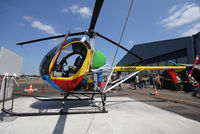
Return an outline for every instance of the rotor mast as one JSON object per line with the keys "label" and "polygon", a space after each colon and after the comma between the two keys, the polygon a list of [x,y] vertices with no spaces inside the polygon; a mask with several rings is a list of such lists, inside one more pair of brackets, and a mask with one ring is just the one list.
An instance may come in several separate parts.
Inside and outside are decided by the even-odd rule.
{"label": "rotor mast", "polygon": [[99,15],[101,8],[103,4],[104,0],[96,0],[95,5],[93,11],[92,20],[91,18],[90,26],[88,30],[89,37],[90,39],[90,45],[93,51],[94,49],[94,29]]}

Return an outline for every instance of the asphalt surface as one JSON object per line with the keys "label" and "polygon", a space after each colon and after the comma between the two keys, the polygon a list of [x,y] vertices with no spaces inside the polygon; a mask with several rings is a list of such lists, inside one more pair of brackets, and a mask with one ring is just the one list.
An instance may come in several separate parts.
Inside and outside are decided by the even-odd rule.
{"label": "asphalt surface", "polygon": [[[187,118],[200,122],[200,94],[196,94],[198,95],[196,97],[192,97],[192,92],[191,92],[187,94],[184,92],[177,92],[172,90],[162,89],[158,89],[158,91],[159,95],[153,95],[154,91],[152,87],[140,89],[132,90],[132,89],[129,85],[125,84],[123,84],[123,88],[121,90],[117,90],[116,92],[111,91],[111,92],[107,94],[107,97],[128,97],[141,102],[160,108],[164,110],[172,112],[180,115]],[[38,92],[34,93],[35,95],[42,96],[55,96],[60,97],[63,95],[59,91],[51,87],[47,84],[41,80],[29,80],[27,81],[18,81],[20,86],[21,87],[16,86],[14,90],[15,98],[26,96],[24,97],[31,96],[31,95],[27,93],[24,93],[24,89],[30,88],[29,87],[31,83],[33,87],[33,89],[37,87],[38,91]]]}
{"label": "asphalt surface", "polygon": [[[38,133],[47,134],[88,134],[150,134],[186,134],[190,133],[195,134],[199,134],[199,130],[200,122],[189,119],[179,115],[144,103],[127,97],[118,96],[120,97],[108,97],[106,103],[106,110],[108,110],[108,113],[84,114],[72,114],[62,115],[40,116],[27,116],[23,117],[11,116],[6,116],[2,122],[0,122],[0,129],[2,134],[34,134]],[[21,97],[15,99],[15,106],[13,110],[14,112],[37,113],[55,112],[60,109],[61,101],[38,101],[31,97]],[[95,98],[95,100],[85,102],[85,105],[83,105],[83,101],[69,101],[66,104],[64,109],[67,111],[78,110],[78,111],[92,108],[90,104],[98,104],[101,102],[100,98]],[[10,101],[6,102],[6,106],[9,106]],[[92,107],[97,111],[98,111],[98,107]]]}
{"label": "asphalt surface", "polygon": [[131,90],[133,89],[129,86],[124,85],[124,87],[121,91],[117,91],[116,95],[129,97],[141,102],[143,102],[150,105],[175,113],[190,119],[195,120],[200,122],[200,94],[196,94],[198,95],[195,97],[192,96],[193,92],[188,93],[182,92],[178,92],[173,90],[165,89],[158,89],[158,94],[160,95],[155,95],[153,87],[145,88],[144,87],[141,91],[138,87],[136,90]]}

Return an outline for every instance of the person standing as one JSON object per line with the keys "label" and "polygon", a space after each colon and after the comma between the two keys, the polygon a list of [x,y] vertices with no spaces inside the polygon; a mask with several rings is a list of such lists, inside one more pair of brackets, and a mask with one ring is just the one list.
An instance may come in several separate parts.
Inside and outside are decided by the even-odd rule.
{"label": "person standing", "polygon": [[138,75],[136,75],[135,80],[135,88],[136,90],[136,86],[140,88],[141,89],[142,89],[140,85],[140,79]]}
{"label": "person standing", "polygon": [[156,88],[158,89],[159,88],[160,89],[162,85],[161,86],[160,76],[161,75],[157,74],[155,79],[156,83]]}
{"label": "person standing", "polygon": [[[118,79],[121,79],[122,77],[121,71],[119,71],[118,74]],[[119,84],[119,92],[122,88],[122,84]]]}
{"label": "person standing", "polygon": [[177,74],[176,78],[177,76],[177,82],[176,86],[177,92],[181,92],[180,91],[182,92],[183,88],[183,86],[181,82],[182,82],[181,79],[181,78],[180,74]]}

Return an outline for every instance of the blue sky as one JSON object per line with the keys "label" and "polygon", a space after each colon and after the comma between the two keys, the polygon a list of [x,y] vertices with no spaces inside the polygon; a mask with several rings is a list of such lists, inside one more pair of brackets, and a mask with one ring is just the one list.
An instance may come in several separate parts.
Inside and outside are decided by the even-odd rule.
{"label": "blue sky", "polygon": [[[86,31],[89,27],[95,0],[0,0],[0,47],[4,47],[23,57],[24,58],[22,72],[32,74],[34,69],[38,73],[40,63],[45,54],[63,39],[53,40],[24,45],[23,47],[15,45],[16,43],[30,40],[40,38],[66,33],[69,29],[73,32]],[[200,31],[200,0],[134,0],[133,6],[127,25],[121,44],[129,50],[133,45],[138,44],[182,37],[193,35]],[[127,15],[131,0],[105,0],[96,25],[95,30],[101,34],[117,42],[119,42],[120,35]],[[107,63],[111,65],[116,48],[115,46],[108,42],[96,37],[95,44],[95,49],[103,52],[107,59]],[[125,51],[120,49],[118,53],[116,63],[127,53]]]}

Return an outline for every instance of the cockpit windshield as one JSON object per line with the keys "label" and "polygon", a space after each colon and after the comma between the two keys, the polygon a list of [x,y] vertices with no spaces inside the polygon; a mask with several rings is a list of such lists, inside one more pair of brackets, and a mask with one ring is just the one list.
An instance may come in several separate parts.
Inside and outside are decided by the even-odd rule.
{"label": "cockpit windshield", "polygon": [[[82,44],[84,43],[80,41],[82,39],[80,38],[71,38],[73,39],[69,39],[64,46],[53,67],[51,72],[54,77],[70,77],[77,73],[78,71],[81,67],[86,57],[87,53],[87,46],[89,49],[91,48],[87,41],[83,42],[86,44]],[[59,51],[62,46],[62,43],[55,47],[45,56],[40,65],[40,75],[49,75],[49,72],[51,63],[54,63],[56,53],[57,55]]]}
{"label": "cockpit windshield", "polygon": [[74,74],[78,72],[78,71],[81,67],[85,59],[87,52],[86,46],[79,42],[75,42],[75,43],[70,44],[63,48],[52,71],[53,71],[52,73],[54,77],[70,77],[74,75]]}

